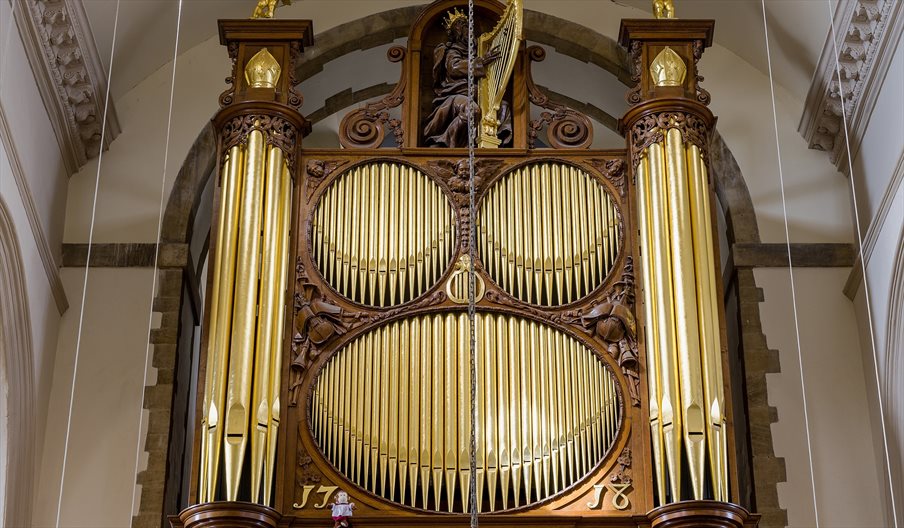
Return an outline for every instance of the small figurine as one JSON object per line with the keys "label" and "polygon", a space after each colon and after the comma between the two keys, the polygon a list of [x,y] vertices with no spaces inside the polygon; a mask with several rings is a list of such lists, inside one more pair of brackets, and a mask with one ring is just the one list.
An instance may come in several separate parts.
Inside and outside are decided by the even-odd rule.
{"label": "small figurine", "polygon": [[355,504],[349,502],[349,498],[347,492],[343,491],[339,491],[336,496],[335,502],[331,503],[331,514],[334,521],[334,528],[349,528],[351,525],[349,518],[352,517]]}

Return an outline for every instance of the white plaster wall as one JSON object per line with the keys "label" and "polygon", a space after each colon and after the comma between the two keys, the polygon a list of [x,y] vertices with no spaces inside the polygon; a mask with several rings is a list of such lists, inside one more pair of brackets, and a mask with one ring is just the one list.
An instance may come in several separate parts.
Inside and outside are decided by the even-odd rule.
{"label": "white plaster wall", "polygon": [[[0,141],[0,198],[8,207],[18,237],[24,270],[32,335],[34,378],[35,422],[35,440],[38,445],[43,444],[56,348],[57,334],[60,317],[41,258],[39,248],[30,224],[22,194],[15,180],[13,171],[20,171],[28,183],[30,194],[36,208],[39,223],[55,255],[59,254],[67,182],[56,141],[36,86],[32,71],[27,63],[17,28],[13,22],[9,2],[0,2],[0,109],[6,116],[10,129],[0,132],[9,139],[11,152]],[[42,463],[39,447],[36,452],[34,472],[39,472]],[[19,159],[19,166],[13,166],[12,159]]]}
{"label": "white plaster wall", "polygon": [[[894,396],[894,388],[904,385],[904,372],[890,370],[891,365],[903,365],[904,343],[891,342],[889,338],[902,323],[893,319],[892,304],[902,302],[890,296],[893,280],[902,281],[904,277],[894,277],[896,263],[902,258],[900,242],[904,234],[904,118],[904,48],[904,33],[898,35],[897,46],[882,84],[878,87],[879,93],[859,151],[852,165],[852,186],[857,195],[856,205],[860,215],[859,228],[864,241],[865,280],[860,281],[855,298],[864,309],[857,313],[863,348],[863,363],[871,370],[867,373],[870,386],[869,398],[872,405],[872,423],[886,504],[890,510],[892,493],[896,496],[897,522],[904,525],[904,462],[893,455],[904,453],[904,405],[899,401],[890,401]],[[885,428],[884,435],[892,456],[890,461],[885,458],[886,447],[883,443],[883,419]],[[880,386],[883,400],[884,415],[879,412]]]}
{"label": "white plaster wall", "polygon": [[[788,269],[755,269],[756,283],[764,289],[765,301],[761,306],[762,325],[770,347],[779,350],[782,373],[767,375],[769,403],[778,407],[779,421],[772,427],[776,456],[785,458],[789,482],[779,485],[780,504],[789,511],[789,526],[800,527],[816,526],[816,509],[820,527],[886,527],[880,496],[880,473],[876,466],[866,387],[854,306],[841,292],[850,270],[844,268],[828,269],[798,268],[793,270],[800,352],[798,357],[798,334],[794,327],[795,309],[791,294],[791,277]],[[815,508],[810,475],[810,464],[807,443],[808,435],[812,452],[816,494]],[[801,363],[808,407],[809,427],[808,431],[802,403]]]}
{"label": "white plaster wall", "polygon": [[861,231],[865,236],[871,220],[876,216],[902,150],[902,139],[904,135],[904,68],[904,32],[899,37],[889,68],[882,83],[877,87],[879,91],[875,106],[869,117],[869,121],[858,152],[854,153],[853,172],[853,179],[857,188],[858,208],[861,220]]}
{"label": "white plaster wall", "polygon": [[0,2],[0,37],[2,70],[0,74],[0,99],[4,104],[4,110],[13,132],[19,156],[24,170],[27,175],[41,224],[55,257],[59,256],[67,194],[67,174],[62,162],[59,147],[25,53],[17,26],[12,20],[11,8],[8,2]]}
{"label": "white plaster wall", "polygon": [[[130,525],[136,461],[142,413],[143,380],[148,333],[152,270],[91,268],[89,272],[82,333],[80,344],[62,502],[60,527],[119,528]],[[84,269],[66,268],[63,272],[63,281],[70,299],[76,300],[73,308],[62,318],[47,433],[44,445],[44,464],[41,472],[34,517],[35,528],[55,526],[60,487],[70,394],[79,323],[79,307],[84,279]]]}

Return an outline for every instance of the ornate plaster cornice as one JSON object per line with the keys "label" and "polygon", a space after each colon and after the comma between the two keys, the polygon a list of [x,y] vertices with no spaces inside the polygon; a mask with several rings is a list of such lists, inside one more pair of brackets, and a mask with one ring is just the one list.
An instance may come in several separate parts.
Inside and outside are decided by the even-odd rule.
{"label": "ornate plaster cornice", "polygon": [[833,33],[829,31],[806,101],[803,115],[798,129],[812,148],[829,152],[832,162],[843,172],[847,172],[847,144],[844,125],[846,120],[851,153],[856,155],[881,86],[904,26],[904,3],[900,0],[838,0],[833,19],[836,41],[832,41]]}
{"label": "ornate plaster cornice", "polygon": [[105,71],[101,63],[82,2],[78,0],[12,0],[13,11],[28,59],[61,150],[62,157],[69,174],[76,172],[86,161],[97,156],[102,148],[106,149],[121,130],[112,102],[106,112],[106,129],[101,142],[107,81]]}

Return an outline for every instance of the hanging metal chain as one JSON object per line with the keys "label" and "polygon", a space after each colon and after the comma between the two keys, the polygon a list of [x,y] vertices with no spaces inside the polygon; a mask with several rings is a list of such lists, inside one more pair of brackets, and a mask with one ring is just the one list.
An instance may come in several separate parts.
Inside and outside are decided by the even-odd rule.
{"label": "hanging metal chain", "polygon": [[476,469],[477,381],[476,318],[476,303],[475,299],[476,279],[474,266],[475,258],[476,219],[475,210],[475,155],[476,127],[473,104],[475,104],[475,86],[474,65],[475,61],[474,8],[474,0],[468,0],[468,74],[467,79],[468,105],[467,109],[469,186],[469,230],[468,251],[469,255],[468,286],[469,349],[470,357],[470,427],[469,450],[469,511],[471,528],[478,528],[477,481]]}

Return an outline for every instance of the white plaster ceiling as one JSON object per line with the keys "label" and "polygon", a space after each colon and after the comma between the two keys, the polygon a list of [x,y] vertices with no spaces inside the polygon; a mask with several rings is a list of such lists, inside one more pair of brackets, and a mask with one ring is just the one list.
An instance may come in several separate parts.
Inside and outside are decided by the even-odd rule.
{"label": "white plaster ceiling", "polygon": [[[114,101],[172,59],[179,9],[179,0],[121,0],[116,18],[117,0],[84,0],[87,12],[103,63],[108,65],[115,25],[116,36],[111,88]],[[805,97],[829,27],[830,0],[765,0],[773,71],[777,82],[802,101]],[[763,10],[761,0],[675,0],[677,15],[683,18],[712,18],[716,20],[716,43],[725,47],[764,73],[768,72]],[[642,18],[650,16],[651,0],[525,0],[527,8],[578,21],[605,34],[615,37],[619,18]],[[314,22],[315,34],[350,20],[397,7],[424,3],[419,0],[295,0],[291,6],[280,8],[278,18],[311,18]],[[183,0],[179,40],[180,53],[216,35],[217,18],[245,18],[253,9],[255,0]]]}

